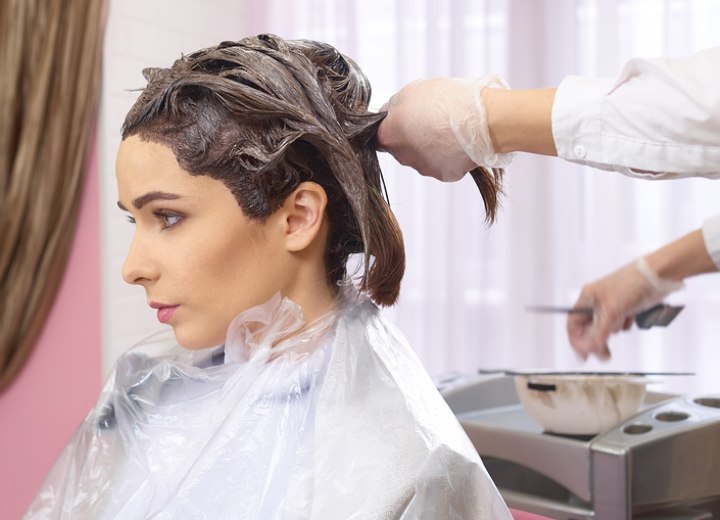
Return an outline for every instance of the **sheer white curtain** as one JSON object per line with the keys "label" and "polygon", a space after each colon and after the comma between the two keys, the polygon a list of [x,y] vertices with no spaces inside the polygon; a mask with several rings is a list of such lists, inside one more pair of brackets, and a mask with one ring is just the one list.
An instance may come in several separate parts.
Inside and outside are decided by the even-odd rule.
{"label": "sheer white curtain", "polygon": [[[639,181],[566,163],[557,159],[519,156],[508,171],[504,207],[495,226],[484,229],[481,200],[470,178],[449,186],[424,178],[384,157],[383,166],[391,202],[405,232],[408,266],[399,306],[385,311],[409,339],[432,375],[494,367],[579,369],[580,365],[569,347],[562,317],[525,313],[527,303],[570,304],[583,284],[701,225],[703,219],[720,211],[720,182],[695,179],[670,182]],[[715,21],[720,20],[720,2],[707,0],[395,0],[294,0],[245,1],[242,34],[272,32],[287,38],[311,38],[330,42],[357,61],[373,81],[375,110],[402,85],[416,78],[443,75],[473,77],[496,71],[516,88],[556,85],[567,74],[616,76],[625,60],[638,56],[683,56],[720,42]],[[631,332],[612,339],[613,360],[609,363],[589,362],[583,369],[685,370],[698,372],[696,378],[674,379],[658,387],[673,391],[702,392],[720,391],[713,378],[720,359],[720,275],[691,279],[686,290],[671,298],[687,307],[670,328]]]}

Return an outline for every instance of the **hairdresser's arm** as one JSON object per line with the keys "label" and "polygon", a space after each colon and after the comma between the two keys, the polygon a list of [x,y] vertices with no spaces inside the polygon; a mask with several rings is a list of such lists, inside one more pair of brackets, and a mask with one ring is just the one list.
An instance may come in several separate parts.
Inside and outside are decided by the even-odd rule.
{"label": "hairdresser's arm", "polygon": [[[504,91],[481,83],[444,78],[414,82],[398,92],[387,105],[388,115],[378,131],[379,144],[402,162],[441,180],[458,180],[472,164],[496,167],[498,158],[517,151],[559,156],[567,160],[631,175],[654,178],[695,176],[720,177],[720,48],[713,48],[684,59],[630,60],[615,80],[569,76],[555,89]],[[480,150],[471,150],[466,141],[474,137]]]}
{"label": "hairdresser's arm", "polygon": [[551,114],[555,89],[515,90],[500,87],[498,78],[491,76],[474,81],[456,78],[438,78],[415,81],[405,86],[381,108],[387,111],[387,116],[378,129],[378,142],[381,148],[389,152],[402,164],[412,167],[422,174],[448,182],[457,181],[477,165],[489,167],[501,167],[509,164],[512,157],[508,152],[521,151],[550,155],[556,155],[551,126]]}
{"label": "hairdresser's arm", "polygon": [[706,221],[701,229],[696,230],[600,279],[584,286],[575,307],[594,307],[593,315],[570,314],[567,321],[568,337],[573,348],[583,357],[593,354],[601,358],[609,357],[608,341],[610,334],[631,328],[635,314],[659,302],[668,294],[683,287],[682,281],[691,276],[719,271],[720,267],[720,215]]}
{"label": "hairdresser's arm", "polygon": [[615,80],[569,76],[559,85],[553,108],[552,127],[558,155],[569,160],[604,169],[612,169],[628,175],[661,178],[697,176],[720,178],[720,52],[720,48],[711,48],[684,59],[657,58],[653,59],[635,59],[628,62]]}
{"label": "hairdresser's arm", "polygon": [[487,115],[489,132],[496,153],[506,153],[519,151],[545,155],[557,155],[551,124],[551,113],[556,92],[556,88],[525,90],[509,90],[489,88],[483,90],[482,95]]}

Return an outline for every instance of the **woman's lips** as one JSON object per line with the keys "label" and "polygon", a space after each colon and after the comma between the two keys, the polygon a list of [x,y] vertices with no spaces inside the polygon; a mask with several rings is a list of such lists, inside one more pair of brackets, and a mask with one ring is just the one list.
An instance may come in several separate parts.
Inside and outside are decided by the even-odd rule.
{"label": "woman's lips", "polygon": [[157,307],[157,317],[160,322],[165,324],[169,322],[172,318],[175,312],[179,305],[173,305],[171,306],[161,306]]}

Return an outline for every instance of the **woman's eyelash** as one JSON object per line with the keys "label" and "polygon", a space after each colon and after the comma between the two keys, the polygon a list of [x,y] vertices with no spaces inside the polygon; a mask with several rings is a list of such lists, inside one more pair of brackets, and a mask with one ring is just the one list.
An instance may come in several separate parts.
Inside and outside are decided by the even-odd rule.
{"label": "woman's eyelash", "polygon": [[[183,219],[182,215],[173,212],[161,211],[157,211],[152,214],[161,221],[164,229],[172,228],[179,223]],[[127,221],[132,224],[136,224],[136,218],[130,215],[126,215]]]}

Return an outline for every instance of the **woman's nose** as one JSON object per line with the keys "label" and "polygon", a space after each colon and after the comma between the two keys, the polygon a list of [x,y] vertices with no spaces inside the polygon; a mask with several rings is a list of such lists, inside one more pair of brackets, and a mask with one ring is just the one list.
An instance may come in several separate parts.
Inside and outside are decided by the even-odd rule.
{"label": "woman's nose", "polygon": [[156,279],[158,275],[158,269],[155,262],[151,258],[150,252],[148,248],[136,234],[130,246],[122,270],[122,275],[124,280],[130,284],[143,285]]}

